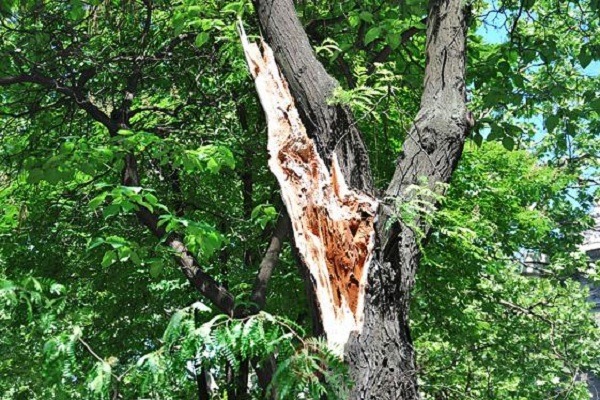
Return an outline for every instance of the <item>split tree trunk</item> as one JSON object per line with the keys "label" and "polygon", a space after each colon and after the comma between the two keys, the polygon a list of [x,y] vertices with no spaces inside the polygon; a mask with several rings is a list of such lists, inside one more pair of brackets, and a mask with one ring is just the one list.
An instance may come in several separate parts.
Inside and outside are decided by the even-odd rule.
{"label": "split tree trunk", "polygon": [[[269,124],[269,163],[281,186],[285,204],[293,224],[294,236],[298,251],[309,272],[311,286],[315,292],[325,335],[333,348],[345,345],[344,351],[355,385],[352,392],[352,399],[419,399],[414,351],[409,330],[410,294],[421,255],[417,234],[400,221],[384,229],[392,209],[383,203],[374,215],[378,202],[369,196],[373,191],[371,176],[365,145],[347,107],[327,105],[337,83],[317,60],[296,14],[292,0],[256,0],[255,4],[266,41],[262,49],[246,43],[245,50]],[[472,124],[466,105],[465,70],[466,16],[462,0],[431,0],[427,24],[427,62],[421,107],[398,160],[394,176],[386,192],[386,198],[407,198],[407,188],[424,180],[431,190],[439,182],[448,182],[461,154],[465,138]],[[414,221],[426,235],[428,230],[423,221]],[[274,48],[274,61],[269,47]]]}

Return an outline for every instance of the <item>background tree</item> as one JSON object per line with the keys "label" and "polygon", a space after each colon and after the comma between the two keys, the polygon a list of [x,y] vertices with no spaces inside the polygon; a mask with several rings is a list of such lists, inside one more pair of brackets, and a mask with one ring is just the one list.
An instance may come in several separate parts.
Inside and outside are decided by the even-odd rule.
{"label": "background tree", "polygon": [[[266,169],[266,124],[247,71],[234,23],[241,15],[250,34],[260,26],[289,82],[308,131],[325,159],[335,150],[350,185],[380,196],[384,202],[379,234],[382,239],[382,273],[405,272],[383,279],[371,276],[372,295],[382,290],[390,296],[386,304],[399,313],[384,315],[376,300],[368,300],[366,332],[347,348],[356,396],[371,390],[380,397],[416,393],[416,371],[422,382],[420,389],[429,398],[586,398],[585,390],[573,380],[579,370],[597,368],[596,329],[588,318],[585,294],[570,277],[577,269],[593,275],[595,271],[574,255],[593,194],[598,155],[598,81],[596,72],[598,4],[594,2],[431,2],[429,16],[424,3],[315,2],[248,5],[242,2],[41,2],[1,2],[3,63],[0,69],[2,130],[1,317],[5,322],[0,343],[8,358],[0,362],[4,398],[73,398],[106,397],[205,398],[209,395],[208,374],[220,384],[213,397],[264,396],[265,389],[282,398],[305,391],[312,399],[324,392],[339,398],[347,380],[340,362],[320,342],[304,339],[320,329],[311,294],[306,298],[291,246],[281,244],[289,232],[275,181]],[[431,172],[412,163],[415,172],[400,178],[412,156],[460,153],[461,140],[448,141],[450,152],[429,139],[410,140],[430,122],[431,109],[441,99],[432,93],[441,90],[457,101],[460,138],[465,132],[464,90],[469,89],[475,125],[469,147],[445,196],[418,178]],[[525,250],[551,255],[544,279],[522,278],[517,252]],[[399,342],[370,340],[373,355],[360,361],[355,352],[387,325]],[[507,35],[490,44],[482,25],[505,25]],[[213,312],[198,304],[184,277],[213,305]],[[424,253],[413,301],[408,298],[420,253]],[[433,180],[447,181],[455,161],[444,158],[444,171]],[[405,241],[410,257],[395,250],[398,236]],[[454,29],[448,49],[444,51],[445,29]],[[374,381],[388,376],[378,371],[393,370],[394,382]],[[407,335],[408,307],[412,306],[412,335]],[[466,81],[461,72],[465,59],[470,73]],[[404,146],[397,173],[394,160]],[[251,317],[260,305],[269,312]],[[469,59],[461,52],[468,37]],[[466,5],[472,15],[466,28]],[[412,347],[419,354],[416,370]],[[443,209],[430,216],[439,202]]]}

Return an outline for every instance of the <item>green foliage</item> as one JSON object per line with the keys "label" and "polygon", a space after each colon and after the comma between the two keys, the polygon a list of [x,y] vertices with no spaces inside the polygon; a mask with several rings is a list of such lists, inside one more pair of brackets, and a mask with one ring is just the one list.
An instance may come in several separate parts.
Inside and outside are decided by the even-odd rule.
{"label": "green foliage", "polygon": [[[164,333],[159,348],[138,358],[136,362],[128,366],[118,366],[126,372],[119,376],[113,375],[113,366],[118,364],[118,360],[111,358],[95,362],[87,376],[87,388],[94,398],[109,398],[114,385],[119,385],[119,390],[130,395],[145,396],[160,393],[168,393],[163,389],[174,379],[184,384],[201,371],[209,374],[218,386],[217,391],[225,396],[227,388],[227,370],[220,366],[227,366],[234,371],[239,371],[241,363],[251,360],[255,363],[262,363],[275,353],[278,364],[271,386],[277,398],[284,399],[303,393],[312,398],[324,396],[331,398],[340,398],[350,385],[346,367],[338,356],[328,350],[325,342],[315,339],[303,340],[304,331],[291,321],[264,312],[241,319],[233,320],[224,315],[218,315],[200,323],[200,316],[211,312],[210,308],[201,303],[197,302],[190,306],[174,312]],[[80,365],[76,357],[77,344],[90,348],[82,338],[81,328],[75,327],[71,335],[62,334],[48,341],[44,347],[48,373],[60,371],[63,380],[75,379],[75,372]],[[258,395],[259,389],[251,386],[250,391]]]}
{"label": "green foliage", "polygon": [[[572,223],[585,224],[584,211],[566,198],[572,179],[550,167],[538,165],[533,157],[524,151],[508,152],[498,145],[489,144],[466,152],[440,209],[433,218],[434,232],[426,248],[412,313],[419,358],[425,370],[422,387],[428,398],[443,396],[454,398],[546,399],[551,397],[575,399],[588,399],[586,386],[577,382],[577,374],[584,370],[597,370],[600,352],[598,329],[590,315],[587,292],[574,277],[585,275],[592,279],[597,273],[575,249],[580,238],[573,230]],[[526,256],[533,254],[552,254],[540,278],[522,275],[528,265]]]}
{"label": "green foliage", "polygon": [[283,399],[304,395],[313,399],[321,398],[334,399],[346,399],[352,383],[347,374],[347,367],[337,355],[331,352],[325,341],[316,338],[312,338],[305,341],[304,346],[298,350],[288,358],[281,361],[270,385],[277,391],[278,398]]}
{"label": "green foliage", "polygon": [[420,185],[409,185],[400,196],[388,199],[393,203],[393,211],[386,222],[386,229],[390,229],[393,224],[401,222],[405,226],[412,230],[419,241],[426,237],[425,229],[432,224],[437,208],[437,204],[443,200],[443,194],[447,186],[446,184],[436,184],[432,190],[426,179],[421,179]]}
{"label": "green foliage", "polygon": [[277,217],[277,213],[276,208],[272,206],[267,204],[260,204],[253,209],[251,215],[251,219],[263,229],[267,226],[267,224],[274,221]]}

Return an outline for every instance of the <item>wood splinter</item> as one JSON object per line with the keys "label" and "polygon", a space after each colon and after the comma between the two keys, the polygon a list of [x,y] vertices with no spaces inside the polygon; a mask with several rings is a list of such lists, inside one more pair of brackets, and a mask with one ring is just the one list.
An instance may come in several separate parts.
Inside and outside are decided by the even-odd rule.
{"label": "wood splinter", "polygon": [[368,270],[375,242],[374,224],[378,203],[374,198],[348,188],[339,166],[336,156],[332,154],[331,169],[327,167],[317,150],[315,143],[308,137],[288,86],[275,61],[272,49],[261,39],[261,46],[249,42],[240,23],[240,34],[247,62],[268,122],[268,138],[269,166],[281,186],[282,197],[292,223],[294,237],[300,256],[310,272],[328,345],[332,350],[341,355],[352,331],[362,331],[365,292]]}

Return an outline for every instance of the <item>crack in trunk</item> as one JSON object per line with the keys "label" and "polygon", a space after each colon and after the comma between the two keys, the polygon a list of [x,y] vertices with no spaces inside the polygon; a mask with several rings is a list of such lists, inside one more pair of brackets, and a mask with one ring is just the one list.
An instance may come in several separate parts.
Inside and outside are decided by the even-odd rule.
{"label": "crack in trunk", "polygon": [[314,142],[309,138],[285,79],[279,70],[270,47],[263,40],[260,46],[249,42],[240,24],[241,38],[249,68],[254,80],[268,123],[268,135],[269,167],[277,179],[281,188],[283,200],[291,219],[295,242],[303,262],[307,266],[316,295],[324,331],[329,347],[341,355],[351,332],[358,332],[362,329],[366,281],[375,243],[375,224],[378,205],[377,199],[349,188],[341,171],[336,155],[332,154],[330,170],[320,155]]}

